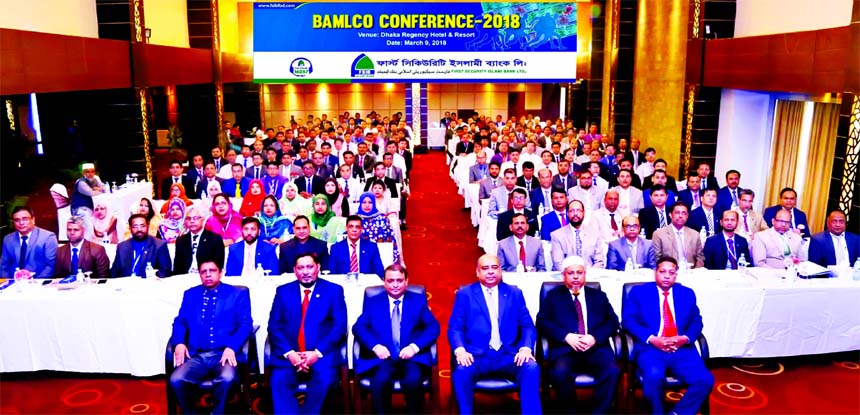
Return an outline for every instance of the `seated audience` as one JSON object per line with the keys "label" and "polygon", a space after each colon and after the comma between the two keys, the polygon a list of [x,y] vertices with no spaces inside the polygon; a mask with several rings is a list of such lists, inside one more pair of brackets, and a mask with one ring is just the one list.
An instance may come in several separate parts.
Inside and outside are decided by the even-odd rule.
{"label": "seated audience", "polygon": [[503,185],[497,187],[491,192],[490,203],[488,210],[488,214],[492,219],[497,219],[499,214],[507,210],[512,208],[513,201],[512,198],[512,193],[515,188],[519,188],[525,190],[525,188],[517,186],[517,177],[515,171],[512,169],[508,169],[503,171]]}
{"label": "seated audience", "polygon": [[534,236],[538,230],[537,214],[532,210],[525,207],[528,199],[525,190],[519,188],[513,190],[511,194],[511,208],[499,214],[496,229],[496,235],[497,241],[501,241],[511,235],[511,230],[510,226],[514,215],[519,214],[524,214],[529,225],[527,231],[530,236]]}
{"label": "seated audience", "polygon": [[186,205],[180,198],[174,198],[169,200],[166,204],[168,208],[163,220],[159,228],[158,237],[166,243],[175,243],[178,237],[185,232],[185,227]]}
{"label": "seated audience", "polygon": [[312,212],[312,205],[310,200],[300,196],[296,183],[290,182],[284,186],[283,197],[279,201],[280,212],[291,221],[295,219],[298,216],[309,216]]}
{"label": "seated audience", "polygon": [[350,215],[348,197],[345,197],[344,194],[339,185],[337,179],[331,177],[324,180],[324,194],[331,209],[337,217],[345,218]]}
{"label": "seated audience", "polygon": [[622,169],[618,171],[617,180],[617,186],[611,188],[619,194],[619,204],[618,209],[620,214],[624,216],[631,215],[637,215],[644,207],[644,198],[642,191],[632,185],[632,178],[636,177],[630,169]]}
{"label": "seated audience", "polygon": [[78,270],[85,272],[91,272],[90,278],[109,278],[110,261],[103,246],[97,243],[91,242],[84,239],[84,222],[82,218],[73,216],[66,223],[68,242],[57,249],[54,274],[54,278],[63,278],[76,274]]}
{"label": "seated audience", "polygon": [[498,246],[498,255],[500,265],[503,271],[510,272],[517,271],[519,266],[522,266],[522,270],[532,270],[540,272],[547,271],[544,262],[544,253],[542,241],[535,237],[527,234],[530,226],[528,222],[527,217],[524,213],[514,213],[511,222],[509,226],[511,235],[499,241]]}
{"label": "seated audience", "polygon": [[541,225],[540,229],[541,239],[547,242],[551,240],[551,233],[562,227],[567,226],[568,222],[567,203],[568,205],[567,192],[563,187],[553,187],[551,194],[551,200],[552,210],[541,217]]}
{"label": "seated audience", "polygon": [[231,170],[232,176],[224,181],[222,184],[222,192],[226,194],[230,197],[244,197],[252,180],[245,176],[245,171],[241,164],[236,163],[230,166]]}
{"label": "seated audience", "polygon": [[345,218],[337,217],[330,207],[326,194],[317,194],[312,199],[314,211],[311,216],[311,236],[324,241],[329,244],[337,242],[339,237],[341,237],[345,231]]}
{"label": "seated audience", "polygon": [[241,206],[239,212],[243,217],[251,217],[256,215],[259,213],[263,199],[267,196],[264,190],[263,182],[261,180],[255,179],[250,182],[247,193],[243,197]]}
{"label": "seated audience", "polygon": [[578,182],[579,182],[578,186],[570,188],[568,195],[569,200],[581,200],[587,212],[593,212],[597,210],[602,206],[602,202],[606,189],[593,184],[592,175],[590,171],[586,170],[581,173],[580,174]]}
{"label": "seated audience", "polygon": [[855,234],[845,231],[846,223],[846,214],[839,210],[834,210],[827,216],[826,230],[811,237],[808,255],[808,260],[825,267],[834,265],[842,267],[850,267],[854,265],[860,255],[860,238]]}
{"label": "seated audience", "polygon": [[722,229],[720,222],[722,215],[721,207],[718,203],[717,196],[717,189],[710,188],[702,191],[701,204],[700,208],[691,209],[687,226],[696,231],[704,229],[707,235],[710,236],[720,233]]}
{"label": "seated audience", "polygon": [[768,226],[764,220],[762,215],[752,209],[754,200],[755,194],[751,189],[742,189],[739,193],[738,207],[735,209],[739,214],[739,223],[736,232],[750,240],[753,240],[755,234],[761,231],[768,229]]}
{"label": "seated audience", "polygon": [[609,243],[607,257],[607,264],[606,268],[624,272],[628,259],[632,261],[633,268],[645,268],[654,269],[656,266],[656,255],[651,241],[640,236],[640,229],[639,219],[633,216],[625,216],[622,221],[623,237],[617,239]]}
{"label": "seated audience", "polygon": [[302,197],[309,200],[314,195],[324,193],[324,179],[315,175],[315,169],[313,163],[309,161],[306,161],[301,164],[302,170],[302,175],[293,181],[299,190]]}
{"label": "seated audience", "polygon": [[[373,193],[363,193],[359,198],[359,205],[357,214],[362,220],[362,239],[377,243],[393,243],[393,262],[398,264],[402,262],[399,246],[396,236],[396,231],[392,222],[388,217],[386,213],[379,210],[376,205],[377,199]],[[373,185],[378,191],[382,186],[381,182],[378,182]]]}
{"label": "seated audience", "polygon": [[[178,199],[182,201],[187,206],[193,205],[193,201],[187,197],[184,186],[181,184],[174,184],[169,187],[170,191],[165,200]],[[162,205],[160,212],[163,215],[167,214],[168,204],[166,203]]]}
{"label": "seated audience", "polygon": [[12,211],[12,220],[15,231],[5,236],[3,240],[2,251],[2,258],[0,258],[0,278],[14,279],[23,278],[53,278],[58,244],[55,234],[42,228],[35,226],[35,218],[31,209],[26,206],[16,206]]}
{"label": "seated audience", "polygon": [[184,189],[194,189],[194,179],[184,174],[183,173],[183,167],[180,161],[175,159],[170,161],[169,170],[170,176],[165,178],[162,182],[160,196],[161,198],[166,200],[170,198],[172,192],[171,185],[176,184],[182,185]]}
{"label": "seated audience", "polygon": [[584,259],[589,268],[604,268],[605,264],[602,249],[602,243],[596,231],[582,226],[587,211],[581,201],[573,200],[568,203],[568,226],[563,227],[551,233],[551,256],[554,270],[561,270],[561,265],[564,259],[569,256],[576,256]]}
{"label": "seated audience", "polygon": [[157,272],[159,278],[169,277],[173,268],[167,245],[164,241],[151,236],[147,233],[149,226],[144,215],[136,214],[129,217],[128,224],[132,234],[131,239],[123,241],[117,245],[115,258],[111,270],[111,277],[135,276],[146,277],[145,269],[149,263]]}
{"label": "seated audience", "polygon": [[280,174],[279,165],[274,161],[269,161],[265,163],[267,174],[262,179],[263,188],[265,195],[272,195],[279,199],[282,196],[284,184],[289,180]]}
{"label": "seated audience", "polygon": [[102,200],[94,203],[92,227],[92,241],[97,243],[106,244],[115,244],[118,242],[117,227],[117,220],[114,215],[107,202]]}

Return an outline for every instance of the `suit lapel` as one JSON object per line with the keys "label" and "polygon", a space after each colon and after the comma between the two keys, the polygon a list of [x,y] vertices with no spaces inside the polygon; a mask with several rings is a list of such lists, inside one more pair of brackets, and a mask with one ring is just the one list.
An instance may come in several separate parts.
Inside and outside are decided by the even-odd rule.
{"label": "suit lapel", "polygon": [[483,286],[479,283],[472,287],[474,296],[475,295],[482,300],[478,302],[484,316],[486,316],[488,322],[491,324],[491,319],[488,306],[484,295]]}
{"label": "suit lapel", "polygon": [[504,320],[505,322],[505,315],[508,308],[507,304],[510,299],[509,297],[510,291],[509,289],[502,290],[500,284],[497,289],[498,293],[498,308],[500,333],[501,331],[501,325]]}

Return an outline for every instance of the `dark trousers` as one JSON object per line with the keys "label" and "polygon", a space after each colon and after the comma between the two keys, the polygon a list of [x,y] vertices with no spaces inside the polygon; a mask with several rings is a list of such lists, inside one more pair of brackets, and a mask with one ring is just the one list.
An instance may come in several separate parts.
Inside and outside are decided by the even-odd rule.
{"label": "dark trousers", "polygon": [[[337,367],[332,364],[332,360],[325,357],[315,363],[311,368],[309,373],[299,372],[287,361],[272,368],[270,383],[272,394],[273,409],[275,414],[319,414],[329,392],[337,381]],[[306,383],[307,387],[304,402],[300,407],[296,394],[298,390],[299,383]]]}
{"label": "dark trousers", "polygon": [[687,345],[672,353],[667,353],[649,345],[637,355],[636,361],[639,372],[643,380],[643,394],[651,405],[653,414],[660,414],[665,413],[663,406],[663,388],[667,369],[671,370],[672,374],[688,386],[684,395],[672,411],[680,415],[689,414],[696,414],[704,401],[708,398],[714,384],[714,378],[707,368],[694,346]]}
{"label": "dark trousers", "polygon": [[468,367],[462,366],[458,364],[452,373],[452,380],[454,392],[457,399],[460,414],[467,415],[473,413],[474,387],[477,380],[489,376],[496,376],[515,381],[519,386],[520,390],[519,394],[522,414],[540,414],[542,409],[539,391],[540,381],[540,369],[535,361],[530,361],[518,367],[514,361],[514,354],[503,350],[497,351],[490,350],[481,356],[476,356],[472,365]]}
{"label": "dark trousers", "polygon": [[423,413],[424,394],[423,381],[427,374],[425,368],[420,364],[410,360],[389,358],[380,361],[378,365],[369,371],[367,376],[371,381],[371,399],[374,413],[392,413],[391,402],[392,392],[395,380],[399,380],[401,388],[405,398],[407,407],[406,413],[413,414]]}
{"label": "dark trousers", "polygon": [[198,398],[198,385],[207,380],[212,379],[213,385],[212,393],[213,407],[212,414],[224,414],[224,408],[230,388],[236,377],[236,368],[229,365],[222,366],[220,362],[223,351],[210,351],[195,355],[186,360],[184,364],[176,368],[170,378],[171,385],[176,394],[179,405],[183,414],[193,414],[197,408],[195,403]]}
{"label": "dark trousers", "polygon": [[576,393],[575,378],[577,373],[587,373],[593,376],[595,380],[593,413],[597,414],[608,413],[615,394],[620,371],[611,349],[607,346],[596,347],[584,352],[577,352],[572,350],[559,356],[552,360],[550,376],[556,388],[556,401],[559,411],[566,413],[574,413],[576,404]]}

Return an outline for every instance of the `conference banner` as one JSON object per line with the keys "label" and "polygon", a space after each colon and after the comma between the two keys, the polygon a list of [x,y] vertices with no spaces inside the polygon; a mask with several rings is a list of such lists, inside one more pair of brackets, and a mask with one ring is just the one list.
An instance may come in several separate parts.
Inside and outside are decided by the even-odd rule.
{"label": "conference banner", "polygon": [[325,2],[277,3],[254,3],[254,80],[258,83],[370,83],[393,82],[568,82],[576,79],[576,52],[577,38],[576,3],[442,2],[438,3],[378,2],[330,3]]}

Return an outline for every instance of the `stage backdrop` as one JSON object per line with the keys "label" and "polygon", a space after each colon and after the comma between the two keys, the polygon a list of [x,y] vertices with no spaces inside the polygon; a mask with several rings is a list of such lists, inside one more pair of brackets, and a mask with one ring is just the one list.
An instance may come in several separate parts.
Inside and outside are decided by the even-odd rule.
{"label": "stage backdrop", "polygon": [[465,2],[413,3],[407,2],[389,3],[377,2],[329,3],[314,2],[310,3],[254,3],[254,80],[259,83],[442,82],[473,82],[477,80],[491,80],[495,82],[566,82],[575,80],[577,34],[576,3],[471,3]]}

